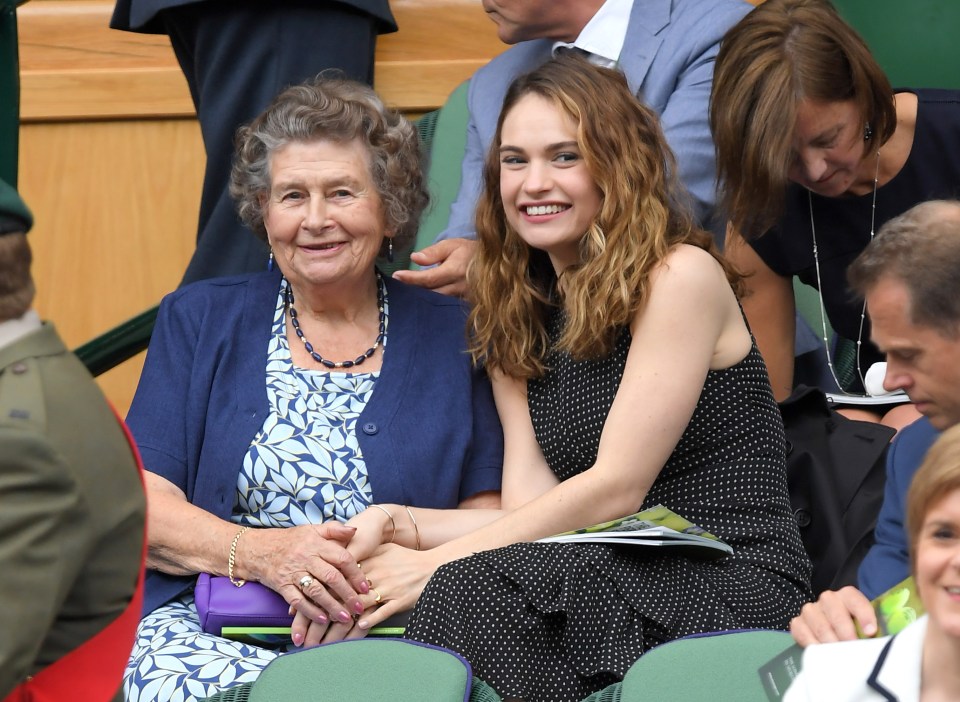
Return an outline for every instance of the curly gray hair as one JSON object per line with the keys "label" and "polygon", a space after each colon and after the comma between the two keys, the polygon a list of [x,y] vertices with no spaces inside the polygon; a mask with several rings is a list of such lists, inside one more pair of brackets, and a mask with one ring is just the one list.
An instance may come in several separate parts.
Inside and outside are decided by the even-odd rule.
{"label": "curly gray hair", "polygon": [[412,124],[396,111],[387,107],[370,87],[341,77],[322,74],[312,80],[286,88],[252,123],[239,129],[236,138],[236,153],[231,173],[230,192],[236,202],[240,219],[260,237],[265,238],[263,202],[271,187],[270,161],[274,152],[290,143],[305,143],[321,140],[344,142],[361,139],[369,151],[372,179],[382,201],[387,228],[395,233],[394,243],[401,248],[415,237],[421,215],[429,200],[421,165],[418,134]]}

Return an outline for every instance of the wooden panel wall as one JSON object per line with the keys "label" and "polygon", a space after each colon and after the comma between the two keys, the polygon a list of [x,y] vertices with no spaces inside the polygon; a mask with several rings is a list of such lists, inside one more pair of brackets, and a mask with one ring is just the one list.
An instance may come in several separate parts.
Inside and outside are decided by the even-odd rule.
{"label": "wooden panel wall", "polygon": [[[18,9],[22,87],[19,188],[37,218],[30,236],[35,255],[34,270],[38,288],[37,307],[43,317],[52,321],[72,348],[151,306],[176,286],[192,252],[204,162],[203,148],[189,93],[166,38],[108,30],[113,0],[33,0]],[[388,102],[413,115],[439,107],[452,89],[504,48],[477,0],[391,0],[401,31],[379,38],[375,86]],[[101,386],[123,414],[127,410],[142,364],[141,357],[101,377]]]}

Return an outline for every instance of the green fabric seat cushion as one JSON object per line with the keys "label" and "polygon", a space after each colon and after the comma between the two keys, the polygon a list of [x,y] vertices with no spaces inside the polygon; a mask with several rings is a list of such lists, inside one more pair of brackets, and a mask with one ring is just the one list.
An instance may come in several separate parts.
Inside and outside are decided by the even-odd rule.
{"label": "green fabric seat cushion", "polygon": [[329,700],[361,699],[370,702],[420,702],[424,700],[439,702],[467,702],[470,698],[472,678],[470,667],[466,660],[447,650],[399,639],[381,638],[367,638],[326,645],[278,657],[266,667],[250,690],[249,702],[285,702],[296,699]]}
{"label": "green fabric seat cushion", "polygon": [[708,700],[712,702],[767,702],[768,698],[759,673],[761,667],[794,644],[792,637],[784,631],[748,630],[688,637],[663,644],[647,652],[631,667],[622,681],[588,697],[584,702],[636,702],[652,700]]}

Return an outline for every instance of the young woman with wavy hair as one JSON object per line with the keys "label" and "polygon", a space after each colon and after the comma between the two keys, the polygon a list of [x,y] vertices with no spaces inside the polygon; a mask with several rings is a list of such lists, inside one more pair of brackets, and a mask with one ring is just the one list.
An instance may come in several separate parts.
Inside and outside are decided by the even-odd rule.
{"label": "young woman with wavy hair", "polygon": [[[651,274],[675,244],[687,243],[716,255],[710,235],[696,227],[685,206],[687,197],[673,174],[677,171],[673,155],[666,146],[656,115],[634,99],[623,101],[621,81],[614,76],[595,84],[590,72],[568,76],[562,91],[550,71],[533,73],[516,80],[506,98],[497,131],[499,145],[505,117],[516,103],[530,94],[561,109],[577,126],[578,156],[603,196],[597,213],[578,242],[579,258],[560,271],[550,264],[548,252],[528,244],[511,222],[501,189],[502,174],[516,169],[492,151],[485,165],[485,190],[477,211],[478,240],[483,243],[471,272],[471,286],[476,303],[472,316],[475,356],[511,375],[525,378],[543,375],[543,352],[547,350],[544,310],[559,299],[558,278],[568,319],[558,347],[580,358],[603,356],[612,350],[617,331],[631,321],[648,295]],[[731,285],[739,286],[738,275],[717,257]],[[612,104],[617,106],[616,115],[609,114]]]}
{"label": "young woman with wavy hair", "polygon": [[[363,566],[380,591],[400,602],[425,586],[407,630],[408,637],[458,650],[501,695],[529,700],[576,700],[620,679],[635,660],[651,646],[691,633],[746,627],[784,628],[809,595],[809,568],[787,497],[783,428],[763,364],[740,312],[730,273],[712,251],[711,237],[695,228],[679,204],[673,163],[654,114],[635,99],[621,74],[563,56],[518,79],[509,90],[486,167],[486,187],[478,217],[479,253],[471,273],[477,294],[471,319],[474,357],[489,369],[506,442],[500,517],[473,532],[418,554],[386,546]],[[546,536],[617,518],[660,503],[731,544],[734,554],[713,561],[666,549],[597,544],[531,543]]]}

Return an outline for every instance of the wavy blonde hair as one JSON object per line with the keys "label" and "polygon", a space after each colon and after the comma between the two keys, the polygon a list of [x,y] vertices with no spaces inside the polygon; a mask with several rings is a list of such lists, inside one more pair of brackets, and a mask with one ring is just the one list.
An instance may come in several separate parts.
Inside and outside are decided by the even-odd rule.
{"label": "wavy blonde hair", "polygon": [[[628,325],[648,297],[650,274],[676,244],[690,243],[718,256],[711,236],[694,225],[686,194],[676,181],[676,165],[655,115],[632,94],[622,73],[593,66],[582,59],[567,53],[516,79],[508,89],[484,170],[485,187],[477,209],[478,251],[468,273],[475,303],[470,316],[471,350],[474,360],[518,379],[542,376],[549,344],[546,323],[550,308],[562,305],[568,319],[557,346],[577,360],[608,356],[621,329]],[[569,115],[577,126],[577,140],[585,164],[603,195],[599,214],[580,241],[580,261],[562,272],[562,287],[545,252],[530,248],[507,222],[500,192],[500,143],[505,116],[526,95],[538,95]],[[721,260],[733,285],[739,278]]]}
{"label": "wavy blonde hair", "polygon": [[956,425],[943,432],[926,454],[922,464],[911,480],[906,500],[906,525],[911,562],[911,571],[915,574],[917,551],[917,547],[924,521],[929,511],[956,490],[960,489],[960,425]]}

